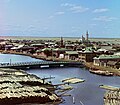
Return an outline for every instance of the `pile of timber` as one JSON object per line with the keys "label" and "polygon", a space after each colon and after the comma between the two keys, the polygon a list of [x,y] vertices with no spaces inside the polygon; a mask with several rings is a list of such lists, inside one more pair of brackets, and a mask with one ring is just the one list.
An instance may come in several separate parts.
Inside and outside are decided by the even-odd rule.
{"label": "pile of timber", "polygon": [[62,82],[66,84],[67,83],[68,84],[72,84],[81,83],[85,81],[85,80],[77,78],[78,77],[74,77],[72,78],[67,78],[62,80]]}
{"label": "pile of timber", "polygon": [[107,91],[104,96],[104,105],[120,105],[120,90],[113,91],[109,90],[111,91]]}
{"label": "pile of timber", "polygon": [[118,87],[111,86],[105,85],[100,85],[100,88],[106,89],[107,91],[104,96],[104,105],[120,105],[120,88]]}
{"label": "pile of timber", "polygon": [[31,75],[25,72],[26,71],[18,70],[20,71],[13,69],[5,69],[1,68],[0,71],[0,105],[6,105],[10,104],[11,105],[25,103],[42,103],[53,102],[57,102],[61,100],[54,92],[53,89],[52,90],[52,91],[49,89],[53,88],[54,88],[52,85],[47,82],[46,82],[34,75]]}

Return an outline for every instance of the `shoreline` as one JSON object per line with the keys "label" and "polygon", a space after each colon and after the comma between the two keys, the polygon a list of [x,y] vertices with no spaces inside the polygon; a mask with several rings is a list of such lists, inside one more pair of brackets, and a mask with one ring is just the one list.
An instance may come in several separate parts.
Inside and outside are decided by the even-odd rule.
{"label": "shoreline", "polygon": [[[108,76],[120,76],[120,70],[111,68],[109,67],[97,66],[92,63],[93,62],[87,63],[89,62],[84,62],[83,66],[89,69],[89,72],[92,73],[99,75]],[[62,59],[50,57],[47,58],[42,56],[35,55],[24,53],[13,51],[0,51],[2,54],[11,54],[22,55],[31,57],[37,59],[49,61],[69,61],[67,62],[71,61],[73,62],[77,62],[79,61],[71,60]],[[98,72],[99,71],[101,72]],[[101,73],[102,72],[104,73]]]}
{"label": "shoreline", "polygon": [[85,63],[85,65],[89,70],[89,72],[100,75],[107,76],[120,76],[120,70],[119,69],[115,69],[108,67],[99,66],[95,65],[91,62],[89,63]]}

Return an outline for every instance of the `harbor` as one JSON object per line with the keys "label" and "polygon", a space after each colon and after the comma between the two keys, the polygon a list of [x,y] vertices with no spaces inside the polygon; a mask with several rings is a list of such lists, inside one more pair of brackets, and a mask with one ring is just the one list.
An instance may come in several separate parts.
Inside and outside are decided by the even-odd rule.
{"label": "harbor", "polygon": [[[75,105],[81,105],[81,101],[84,105],[94,105],[92,104],[103,105],[104,103],[104,98],[103,98],[106,91],[106,90],[100,88],[99,86],[100,84],[104,84],[114,86],[118,86],[119,88],[120,80],[119,82],[120,77],[116,76],[103,76],[89,73],[88,69],[87,68],[69,67],[66,67],[62,68],[51,68],[31,69],[27,69],[26,72],[30,74],[35,75],[41,78],[41,79],[48,78],[47,81],[51,81],[53,85],[58,84],[63,84],[62,81],[66,80],[68,78],[72,78],[74,79],[75,77],[86,81],[82,83],[72,84],[69,85],[73,87],[63,87],[63,89],[68,89],[68,92],[65,94],[63,94],[67,96],[62,96],[63,100],[66,100],[61,103],[57,104],[58,105],[69,105],[73,104],[73,96],[75,100]],[[3,63],[9,62],[9,60],[5,58],[8,58],[9,55],[9,59],[14,63],[15,62],[21,62],[34,61],[36,62],[40,60],[36,59],[26,56],[20,55],[6,54],[2,54],[1,57],[2,64]],[[50,79],[47,77],[55,77],[54,79]],[[91,92],[93,94],[88,94]],[[62,95],[61,93],[58,94]],[[71,88],[73,89],[70,89]]]}
{"label": "harbor", "polygon": [[120,34],[119,25],[120,15],[117,11],[120,10],[120,0],[111,1],[107,0],[91,0],[89,3],[89,0],[22,0],[0,0],[0,105],[120,105]]}

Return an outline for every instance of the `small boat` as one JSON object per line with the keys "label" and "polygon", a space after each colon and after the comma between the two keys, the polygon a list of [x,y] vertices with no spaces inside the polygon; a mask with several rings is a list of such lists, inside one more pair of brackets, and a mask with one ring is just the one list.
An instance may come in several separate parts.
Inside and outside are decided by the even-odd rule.
{"label": "small boat", "polygon": [[96,70],[89,70],[89,72],[100,75],[107,76],[113,76],[114,74],[108,71]]}

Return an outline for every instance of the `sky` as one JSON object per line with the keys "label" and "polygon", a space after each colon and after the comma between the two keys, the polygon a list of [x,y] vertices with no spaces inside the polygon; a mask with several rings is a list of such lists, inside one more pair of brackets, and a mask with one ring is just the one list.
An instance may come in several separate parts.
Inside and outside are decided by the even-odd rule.
{"label": "sky", "polygon": [[87,30],[89,31],[89,35],[90,37],[113,38],[120,38],[120,12],[119,14],[120,6],[120,0],[0,0],[0,35],[3,36],[26,36],[53,37],[80,37],[83,35],[85,35]]}

